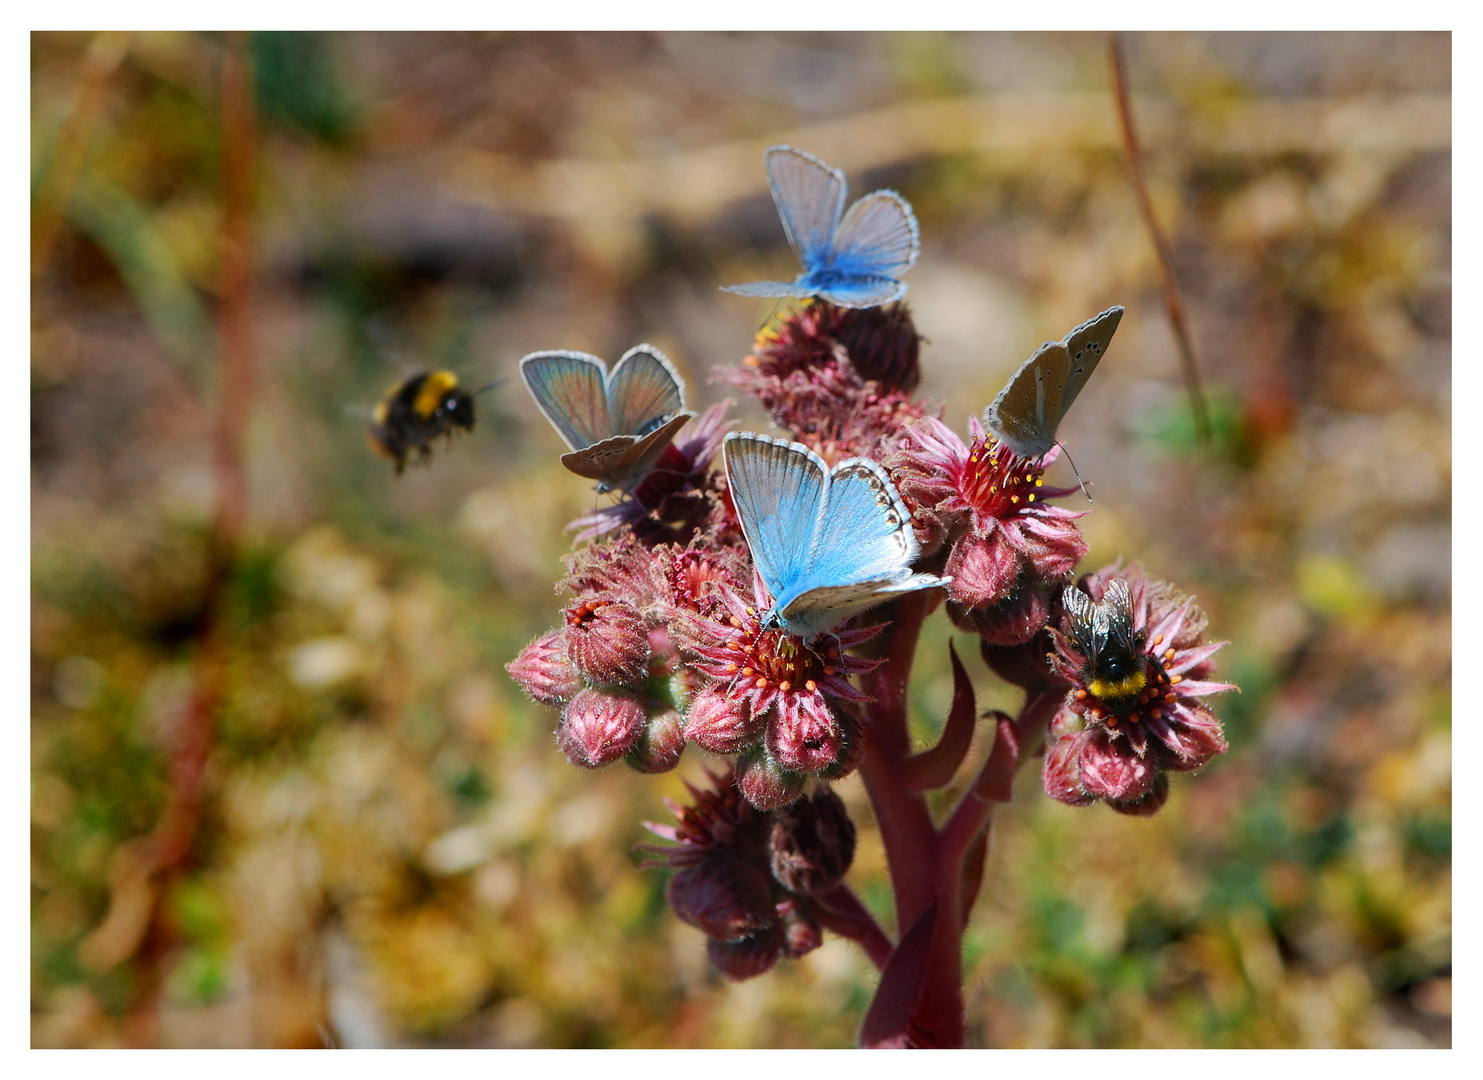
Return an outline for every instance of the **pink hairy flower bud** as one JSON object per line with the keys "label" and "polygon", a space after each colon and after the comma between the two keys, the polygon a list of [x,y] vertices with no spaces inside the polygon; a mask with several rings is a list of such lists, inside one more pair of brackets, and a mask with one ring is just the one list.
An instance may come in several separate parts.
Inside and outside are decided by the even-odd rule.
{"label": "pink hairy flower bud", "polygon": [[660,773],[669,771],[677,766],[681,758],[685,744],[683,720],[674,708],[664,708],[650,714],[638,739],[628,752],[625,759],[632,768],[642,773]]}
{"label": "pink hairy flower bud", "polygon": [[776,920],[769,884],[764,871],[743,859],[718,851],[675,873],[667,887],[667,899],[676,916],[713,938],[725,941],[737,941],[773,926]]}
{"label": "pink hairy flower bud", "polygon": [[586,680],[595,685],[630,684],[640,681],[646,673],[651,651],[649,634],[643,618],[635,608],[622,601],[596,599],[577,603],[567,610],[564,637],[568,658]]}
{"label": "pink hairy flower bud", "polygon": [[822,945],[822,929],[808,904],[796,898],[790,898],[777,904],[776,910],[781,923],[784,954],[791,959],[798,959]]}
{"label": "pink hairy flower bud", "polygon": [[807,895],[816,895],[829,891],[841,881],[852,864],[856,842],[856,831],[840,798],[831,790],[822,787],[811,799],[803,799],[774,813],[769,837],[770,863],[773,877],[791,892]]}
{"label": "pink hairy flower bud", "polygon": [[774,925],[764,931],[735,942],[725,942],[713,938],[707,942],[707,954],[712,963],[732,981],[743,981],[764,973],[776,963],[783,949],[783,936],[778,926]]}
{"label": "pink hairy flower bud", "polygon": [[795,772],[815,772],[832,766],[839,757],[842,746],[841,733],[829,708],[820,694],[782,694],[779,700],[776,719],[768,726],[766,742],[769,753],[782,767]]}
{"label": "pink hairy flower bud", "polygon": [[583,687],[578,674],[568,661],[560,632],[552,631],[534,640],[506,666],[506,670],[522,689],[536,702],[548,705],[562,705]]}
{"label": "pink hairy flower bud", "polygon": [[1150,816],[1159,810],[1168,799],[1170,787],[1167,773],[1159,772],[1148,790],[1136,797],[1127,799],[1108,798],[1107,805],[1117,812],[1131,816]]}
{"label": "pink hairy flower bud", "polygon": [[738,762],[735,783],[737,788],[752,806],[761,811],[775,810],[790,805],[801,796],[805,780],[804,776],[788,771],[764,752],[751,755],[747,760]]}
{"label": "pink hairy flower bud", "polygon": [[623,757],[635,744],[643,733],[645,718],[643,705],[637,696],[628,692],[585,689],[575,695],[565,706],[558,735],[558,744],[572,764],[596,769]]}
{"label": "pink hairy flower bud", "polygon": [[817,773],[819,778],[830,782],[844,778],[856,770],[864,759],[866,751],[866,741],[858,720],[847,708],[836,705],[832,711],[840,732],[840,745],[837,756],[833,764]]}
{"label": "pink hairy flower bud", "polygon": [[747,697],[729,695],[725,683],[717,683],[702,690],[692,701],[684,729],[685,738],[714,753],[731,754],[739,752],[755,743],[762,732],[763,723],[754,715]]}
{"label": "pink hairy flower bud", "polygon": [[987,607],[998,604],[1008,598],[1019,576],[1022,557],[1008,540],[1003,529],[995,528],[986,538],[971,532],[964,535],[952,548],[943,574],[953,579],[947,590],[950,599],[969,608]]}

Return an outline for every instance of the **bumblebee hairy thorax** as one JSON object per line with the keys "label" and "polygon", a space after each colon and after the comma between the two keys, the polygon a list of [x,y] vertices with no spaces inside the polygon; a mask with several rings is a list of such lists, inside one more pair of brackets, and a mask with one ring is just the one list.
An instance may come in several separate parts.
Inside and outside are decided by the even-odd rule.
{"label": "bumblebee hairy thorax", "polygon": [[383,397],[373,412],[368,431],[370,441],[374,449],[395,463],[397,474],[402,472],[410,455],[418,463],[429,461],[432,451],[431,441],[440,436],[451,437],[456,427],[471,431],[475,427],[474,396],[460,386],[457,376],[450,371],[440,370],[416,374],[394,385]]}
{"label": "bumblebee hairy thorax", "polygon": [[1087,692],[1099,699],[1113,715],[1122,716],[1130,712],[1148,684],[1147,659],[1145,652],[1146,632],[1135,628],[1130,595],[1125,580],[1115,579],[1108,584],[1101,602],[1097,603],[1075,587],[1068,587],[1063,594],[1063,603],[1068,616],[1069,638],[1084,658],[1079,674]]}

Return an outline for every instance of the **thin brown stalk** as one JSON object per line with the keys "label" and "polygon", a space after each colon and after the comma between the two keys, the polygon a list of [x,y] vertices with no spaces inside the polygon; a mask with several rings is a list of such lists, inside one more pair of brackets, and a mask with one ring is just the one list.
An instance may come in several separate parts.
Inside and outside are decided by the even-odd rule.
{"label": "thin brown stalk", "polygon": [[1173,274],[1171,254],[1167,240],[1157,220],[1147,186],[1142,157],[1132,118],[1124,53],[1120,33],[1111,33],[1109,40],[1109,53],[1112,81],[1125,154],[1138,198],[1140,210],[1154,247],[1166,306],[1180,352],[1183,376],[1201,444],[1208,449],[1211,443],[1211,430],[1208,410],[1201,384],[1198,366],[1184,310]]}
{"label": "thin brown stalk", "polygon": [[38,276],[46,265],[82,170],[95,128],[107,99],[108,84],[128,52],[129,34],[125,32],[103,32],[94,37],[85,54],[78,96],[59,131],[47,169],[39,185],[32,209],[31,264],[33,277]]}

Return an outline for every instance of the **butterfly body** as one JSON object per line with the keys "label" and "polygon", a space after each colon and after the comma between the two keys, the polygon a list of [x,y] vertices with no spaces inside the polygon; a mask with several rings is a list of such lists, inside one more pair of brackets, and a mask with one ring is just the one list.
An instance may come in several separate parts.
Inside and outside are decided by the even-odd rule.
{"label": "butterfly body", "polygon": [[868,308],[900,299],[908,288],[898,278],[916,262],[920,249],[918,224],[908,202],[894,191],[882,190],[866,195],[845,210],[846,182],[842,170],[831,168],[816,157],[788,146],[773,146],[764,153],[769,185],[790,243],[805,269],[793,282],[757,282],[723,287],[723,291],[747,296],[820,298],[843,307]]}
{"label": "butterfly body", "polygon": [[368,428],[368,438],[376,451],[394,462],[398,475],[403,471],[410,455],[419,464],[431,458],[433,440],[441,436],[451,437],[456,429],[471,430],[475,427],[474,395],[460,385],[458,378],[452,371],[439,370],[414,374],[393,385],[375,407]]}
{"label": "butterfly body", "polygon": [[984,425],[1002,443],[1023,459],[1039,459],[1055,445],[1058,425],[1101,360],[1125,310],[1117,305],[1075,328],[1060,341],[1046,341],[1020,367],[984,413]]}
{"label": "butterfly body", "polygon": [[650,345],[639,345],[627,351],[610,372],[602,359],[568,349],[531,353],[520,360],[521,375],[538,407],[571,450],[560,459],[569,472],[598,481],[598,491],[627,490],[641,480],[684,424],[696,414],[684,408],[684,383],[668,357]]}
{"label": "butterfly body", "polygon": [[945,584],[947,579],[913,572],[910,567],[919,551],[909,512],[882,467],[866,458],[850,458],[829,468],[819,456],[800,444],[751,433],[730,433],[725,440],[725,465],[732,498],[757,570],[774,603],[762,618],[763,627],[779,629],[809,642],[854,615],[902,593]]}

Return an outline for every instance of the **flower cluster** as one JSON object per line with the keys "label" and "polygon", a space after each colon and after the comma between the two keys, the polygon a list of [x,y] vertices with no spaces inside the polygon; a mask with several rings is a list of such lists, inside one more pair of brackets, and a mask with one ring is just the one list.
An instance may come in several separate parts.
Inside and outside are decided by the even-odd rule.
{"label": "flower cluster", "polygon": [[1049,659],[1054,672],[1073,687],[1050,726],[1051,737],[1042,772],[1044,790],[1053,798],[1078,806],[1101,800],[1122,813],[1147,816],[1160,808],[1168,797],[1168,771],[1193,771],[1227,749],[1221,724],[1199,698],[1234,688],[1231,684],[1211,681],[1212,657],[1225,643],[1204,643],[1205,616],[1193,602],[1166,583],[1149,580],[1140,566],[1124,571],[1113,565],[1084,578],[1081,585],[1092,601],[1126,604],[1132,630],[1130,656],[1110,675],[1105,657],[1079,637],[1069,612],[1052,635],[1054,650]]}
{"label": "flower cluster", "polygon": [[713,788],[703,790],[687,784],[695,802],[688,807],[667,802],[678,823],[673,826],[645,823],[651,831],[678,846],[640,845],[661,858],[652,864],[675,868],[667,888],[667,900],[678,918],[706,933],[708,954],[715,965],[733,979],[742,980],[765,972],[782,957],[798,959],[823,943],[818,899],[840,884],[853,860],[856,833],[841,800],[826,787],[780,811],[759,811],[742,795],[734,774],[712,775]]}
{"label": "flower cluster", "polygon": [[1085,514],[1049,504],[1048,500],[1069,495],[1076,489],[1046,488],[1042,474],[1058,455],[1056,448],[1039,461],[1024,461],[986,435],[976,418],[969,418],[970,446],[939,420],[926,416],[911,426],[903,446],[886,462],[914,515],[924,552],[949,547],[944,573],[954,579],[948,587],[948,613],[958,628],[977,634],[990,645],[1011,646],[1030,641],[1048,622],[1052,594],[1067,580],[1088,547],[1074,521]]}

